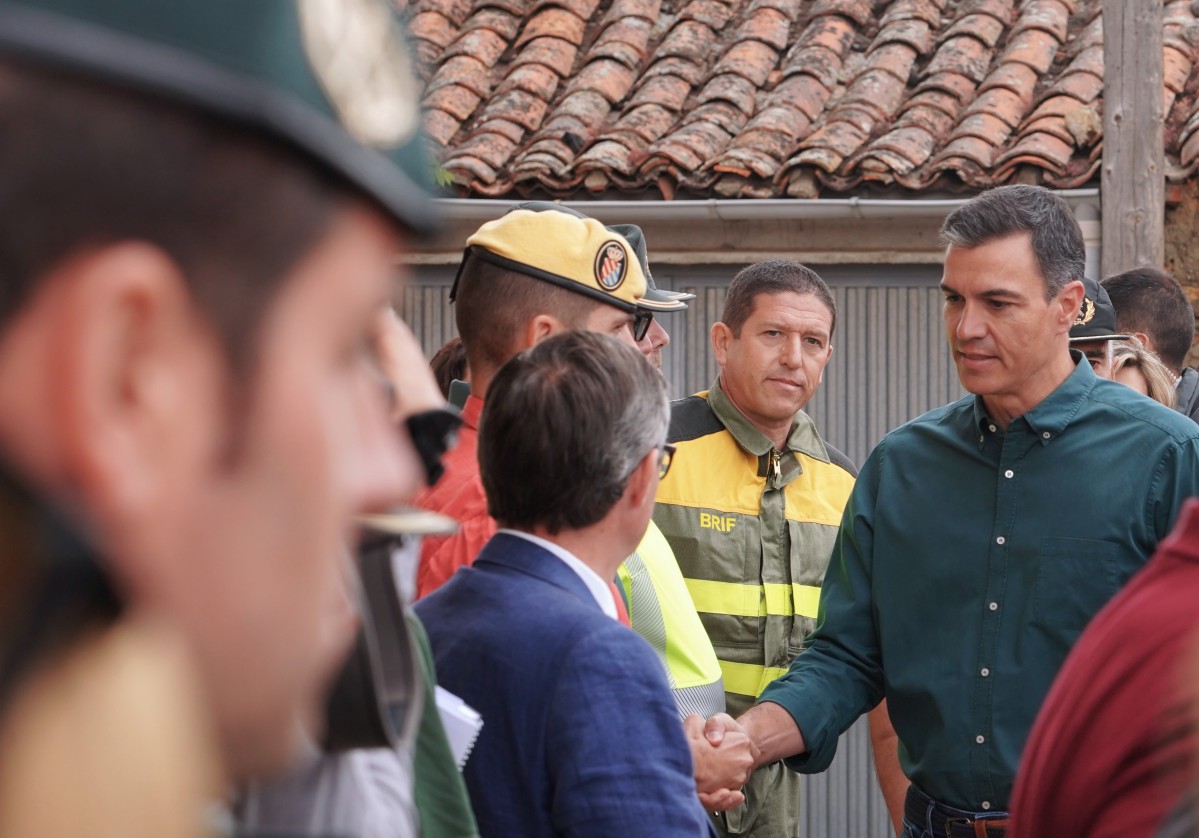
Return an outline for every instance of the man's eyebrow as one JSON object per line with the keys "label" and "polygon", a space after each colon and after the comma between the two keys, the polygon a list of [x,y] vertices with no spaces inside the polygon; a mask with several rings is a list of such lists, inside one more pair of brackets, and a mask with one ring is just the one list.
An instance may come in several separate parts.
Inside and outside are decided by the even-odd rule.
{"label": "man's eyebrow", "polygon": [[[980,292],[978,296],[990,299],[1002,298],[1005,299],[1020,300],[1025,298],[1023,294],[1013,289],[999,288],[995,288]],[[938,285],[943,293],[951,293],[960,295],[961,293],[943,281]]]}

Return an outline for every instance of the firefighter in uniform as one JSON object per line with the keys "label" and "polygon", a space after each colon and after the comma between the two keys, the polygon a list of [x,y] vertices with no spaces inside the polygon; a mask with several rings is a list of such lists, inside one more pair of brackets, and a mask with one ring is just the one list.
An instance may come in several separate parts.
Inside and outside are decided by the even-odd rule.
{"label": "firefighter in uniform", "polygon": [[[822,440],[812,420],[801,411],[819,384],[829,356],[836,308],[826,285],[809,269],[787,262],[767,262],[744,269],[730,286],[722,321],[713,326],[713,344],[721,372],[710,390],[673,403],[669,441],[677,447],[673,468],[660,486],[654,518],[672,548],[720,663],[729,714],[736,716],[747,710],[769,682],[785,672],[815,624],[821,583],[856,472],[848,458]],[[746,802],[717,819],[724,834],[792,838],[798,831],[799,777],[777,763],[760,768],[745,788]]]}

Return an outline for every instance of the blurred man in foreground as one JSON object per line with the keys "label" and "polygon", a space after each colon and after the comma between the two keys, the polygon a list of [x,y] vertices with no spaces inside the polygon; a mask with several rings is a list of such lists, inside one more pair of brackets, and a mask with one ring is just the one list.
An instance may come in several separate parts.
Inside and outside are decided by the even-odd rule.
{"label": "blurred man in foreground", "polygon": [[[406,231],[427,229],[415,101],[402,44],[383,5],[367,3],[339,12],[367,16],[365,31],[403,60],[332,77],[324,34],[338,27],[314,4],[216,2],[173,4],[150,16],[139,2],[27,2],[0,4],[0,231],[0,644],[0,834],[171,835],[203,833],[202,804],[226,783],[277,770],[294,758],[304,728],[315,730],[323,693],[353,634],[338,564],[358,513],[385,508],[416,487],[420,470],[414,451],[394,429],[366,347]],[[369,75],[407,107],[378,110],[349,99]]]}
{"label": "blurred man in foreground", "polygon": [[464,773],[483,837],[517,836],[705,836],[706,818],[696,798],[690,751],[660,664],[646,641],[620,624],[609,586],[618,566],[639,543],[648,524],[659,479],[669,469],[671,449],[665,442],[669,413],[664,380],[638,352],[607,335],[567,331],[509,360],[492,380],[480,424],[479,463],[489,510],[500,526],[473,564],[415,606],[429,633],[440,681],[481,713],[485,724]]}

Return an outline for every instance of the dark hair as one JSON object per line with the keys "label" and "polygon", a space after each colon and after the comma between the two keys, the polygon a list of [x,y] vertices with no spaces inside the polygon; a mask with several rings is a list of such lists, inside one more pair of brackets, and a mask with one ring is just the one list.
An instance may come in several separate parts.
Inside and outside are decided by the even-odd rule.
{"label": "dark hair", "polygon": [[1031,246],[1046,288],[1047,298],[1052,298],[1069,282],[1083,279],[1085,272],[1085,248],[1082,233],[1072,212],[1064,200],[1042,187],[1025,185],[1010,185],[996,188],[983,193],[953,211],[945,220],[940,231],[945,245],[971,249],[1014,234],[1030,233]]}
{"label": "dark hair", "polygon": [[1150,267],[1140,267],[1104,279],[1101,284],[1108,293],[1117,316],[1117,328],[1122,332],[1141,332],[1149,336],[1161,360],[1176,374],[1182,369],[1187,352],[1191,349],[1195,332],[1195,311],[1179,283],[1167,273]]}
{"label": "dark hair", "polygon": [[429,362],[442,394],[448,398],[450,386],[454,380],[465,380],[468,370],[464,345],[459,337],[454,337],[449,340],[435,353]]}
{"label": "dark hair", "polygon": [[511,357],[518,333],[538,314],[549,314],[562,321],[566,329],[581,329],[594,310],[604,303],[537,278],[503,268],[479,258],[464,257],[467,261],[461,268],[454,305],[456,325],[466,349],[467,363],[475,371],[498,368]]}
{"label": "dark hair", "polygon": [[40,279],[67,258],[122,241],[137,239],[160,247],[177,263],[197,304],[224,345],[234,371],[247,371],[259,322],[277,287],[331,224],[338,209],[348,201],[342,187],[320,169],[287,148],[187,109],[108,85],[6,61],[0,63],[0,299],[0,328],[4,327],[32,295]]}
{"label": "dark hair", "polygon": [[573,331],[560,333],[515,356],[500,369],[488,390],[480,423],[478,457],[489,513],[502,526],[531,530],[541,525],[551,534],[588,527],[604,518],[623,493],[634,468],[649,451],[665,442],[670,413],[664,379],[638,351],[607,334]]}
{"label": "dark hair", "polygon": [[742,328],[754,310],[756,299],[759,295],[790,292],[814,295],[825,305],[832,316],[831,338],[836,322],[836,308],[833,296],[827,284],[811,269],[801,264],[784,260],[769,260],[750,265],[737,273],[728,288],[721,320],[731,331],[734,337],[739,337]]}

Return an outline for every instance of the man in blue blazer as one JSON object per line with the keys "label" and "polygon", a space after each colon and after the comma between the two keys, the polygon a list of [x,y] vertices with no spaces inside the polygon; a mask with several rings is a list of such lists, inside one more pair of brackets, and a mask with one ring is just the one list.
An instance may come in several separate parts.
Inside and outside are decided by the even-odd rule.
{"label": "man in blue blazer", "polygon": [[606,838],[694,838],[708,834],[707,818],[696,796],[690,750],[659,661],[646,641],[618,622],[609,581],[646,531],[659,479],[669,465],[670,449],[665,443],[669,412],[664,380],[638,352],[608,335],[567,331],[509,360],[492,381],[480,423],[479,460],[489,511],[501,527],[470,568],[459,570],[448,584],[415,605],[431,640],[439,682],[482,713],[484,725],[464,773],[483,838],[590,836]]}

